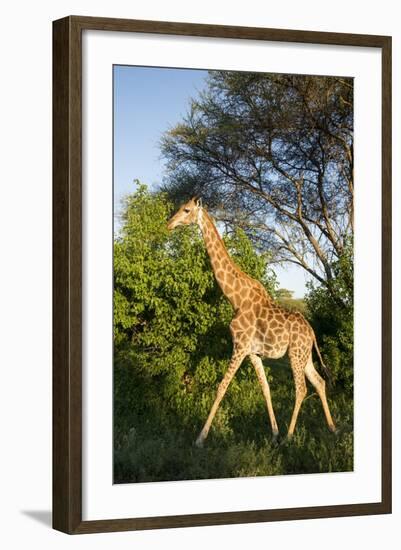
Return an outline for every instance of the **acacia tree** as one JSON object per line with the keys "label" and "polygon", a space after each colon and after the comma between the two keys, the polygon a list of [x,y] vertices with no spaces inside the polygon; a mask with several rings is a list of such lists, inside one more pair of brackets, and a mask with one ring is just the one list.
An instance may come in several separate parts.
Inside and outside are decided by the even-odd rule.
{"label": "acacia tree", "polygon": [[197,100],[191,100],[190,109],[184,120],[166,133],[162,140],[162,151],[167,160],[167,175],[162,187],[174,200],[181,201],[194,194],[201,194],[218,219],[225,224],[227,231],[239,225],[246,231],[259,249],[271,251],[275,262],[291,262],[302,267],[330,292],[335,293],[333,265],[340,259],[352,237],[354,201],[353,172],[353,84],[351,79],[343,78],[213,71],[209,73],[206,89]]}

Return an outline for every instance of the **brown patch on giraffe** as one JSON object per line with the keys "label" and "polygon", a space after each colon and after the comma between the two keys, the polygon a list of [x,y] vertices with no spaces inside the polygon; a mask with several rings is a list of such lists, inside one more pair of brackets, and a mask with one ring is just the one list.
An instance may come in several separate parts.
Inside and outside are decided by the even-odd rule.
{"label": "brown patch on giraffe", "polygon": [[247,329],[251,325],[250,320],[246,315],[242,315],[240,318],[241,323],[244,328]]}
{"label": "brown patch on giraffe", "polygon": [[251,333],[250,334],[249,330],[241,333],[240,337],[241,341],[249,341]]}
{"label": "brown patch on giraffe", "polygon": [[240,290],[241,295],[244,299],[249,297],[249,288],[240,281],[239,280]]}
{"label": "brown patch on giraffe", "polygon": [[265,320],[259,316],[257,316],[256,319],[256,325],[258,329],[259,330],[264,333],[266,332],[267,328],[267,324]]}
{"label": "brown patch on giraffe", "polygon": [[260,301],[260,294],[254,289],[252,289],[250,293],[250,299],[255,303]]}
{"label": "brown patch on giraffe", "polygon": [[225,291],[226,296],[232,299],[234,299],[234,293],[233,289],[229,285],[225,284],[224,289],[224,293]]}
{"label": "brown patch on giraffe", "polygon": [[238,279],[235,279],[234,282],[233,287],[235,291],[235,292],[239,292],[239,291],[241,287],[241,285]]}
{"label": "brown patch on giraffe", "polygon": [[275,336],[273,332],[270,330],[268,330],[266,334],[267,338],[270,342],[275,340]]}
{"label": "brown patch on giraffe", "polygon": [[266,307],[262,307],[260,314],[261,319],[266,320],[267,320],[268,316],[268,309]]}

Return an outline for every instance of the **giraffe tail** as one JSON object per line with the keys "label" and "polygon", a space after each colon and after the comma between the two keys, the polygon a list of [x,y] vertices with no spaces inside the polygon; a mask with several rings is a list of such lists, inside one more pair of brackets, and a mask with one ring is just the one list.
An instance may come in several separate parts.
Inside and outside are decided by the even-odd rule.
{"label": "giraffe tail", "polygon": [[317,342],[315,334],[314,337],[314,346],[320,362],[323,369],[326,375],[326,377],[330,386],[330,388],[333,384],[333,377],[331,372],[329,368],[324,364]]}

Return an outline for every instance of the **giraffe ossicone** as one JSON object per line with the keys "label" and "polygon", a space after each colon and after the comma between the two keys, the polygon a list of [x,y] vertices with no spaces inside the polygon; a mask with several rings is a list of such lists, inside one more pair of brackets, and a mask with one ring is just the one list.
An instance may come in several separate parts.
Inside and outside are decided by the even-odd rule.
{"label": "giraffe ossicone", "polygon": [[326,397],[325,382],[313,366],[312,349],[314,345],[321,362],[322,360],[313,329],[301,313],[284,309],[274,301],[262,284],[242,271],[231,258],[213,221],[197,196],[180,207],[168,223],[168,229],[172,230],[181,225],[197,224],[201,231],[215,277],[222,291],[234,308],[235,314],[230,326],[233,343],[233,351],[229,366],[218,388],[216,397],[204,426],[195,443],[201,447],[207,437],[214,417],[230,383],[245,357],[249,356],[254,367],[265,399],[273,436],[277,436],[278,428],[274,413],[269,386],[261,358],[278,359],[288,352],[295,385],[295,403],[288,431],[289,438],[293,434],[301,405],[307,393],[305,375],[315,388],[321,400],[327,423],[330,430],[334,432],[335,428]]}

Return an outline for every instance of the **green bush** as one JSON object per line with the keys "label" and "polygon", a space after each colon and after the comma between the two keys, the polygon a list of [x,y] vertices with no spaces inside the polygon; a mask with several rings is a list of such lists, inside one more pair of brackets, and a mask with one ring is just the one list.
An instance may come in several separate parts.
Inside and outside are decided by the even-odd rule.
{"label": "green bush", "polygon": [[310,320],[315,330],[323,357],[333,376],[333,382],[338,391],[345,390],[351,399],[353,391],[353,249],[352,242],[349,241],[340,259],[333,264],[333,269],[335,276],[329,288],[310,286],[306,301]]}

